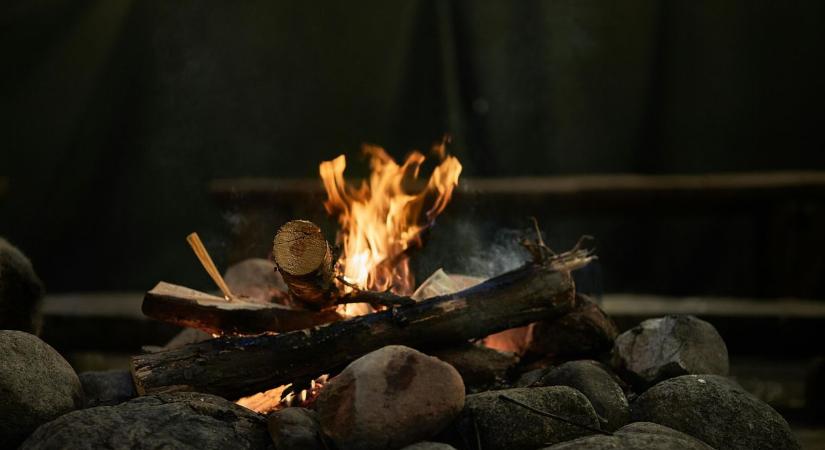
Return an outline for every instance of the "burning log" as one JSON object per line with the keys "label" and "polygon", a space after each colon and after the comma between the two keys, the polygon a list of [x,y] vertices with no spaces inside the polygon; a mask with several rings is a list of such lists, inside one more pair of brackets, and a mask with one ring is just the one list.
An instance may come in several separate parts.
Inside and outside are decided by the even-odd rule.
{"label": "burning log", "polygon": [[186,327],[196,328],[210,333],[231,334],[255,334],[267,331],[290,331],[310,327],[340,319],[340,315],[333,311],[315,311],[291,309],[276,303],[264,304],[244,301],[243,298],[236,298],[231,302],[221,297],[165,282],[161,282],[145,294],[142,310],[145,315],[166,322]]}
{"label": "burning log", "polygon": [[[256,334],[268,332],[288,332],[340,320],[341,316],[333,309],[336,305],[350,303],[369,303],[375,305],[390,306],[413,303],[411,299],[388,292],[369,291],[343,281],[351,290],[345,293],[333,280],[332,259],[328,243],[322,236],[320,228],[311,222],[303,220],[293,220],[281,227],[274,240],[273,255],[278,269],[289,289],[289,299],[280,299],[288,305],[266,302],[233,294],[215,267],[202,244],[193,246],[207,271],[224,293],[224,298],[162,281],[145,295],[142,309],[144,314],[155,319],[181,326],[195,328],[211,333],[222,334]],[[190,242],[200,243],[197,235],[193,233]]]}
{"label": "burning log", "polygon": [[131,370],[139,394],[191,390],[235,398],[270,389],[302,377],[310,377],[329,372],[369,352],[387,345],[397,344],[421,348],[462,342],[539,320],[558,317],[570,311],[575,305],[575,290],[570,271],[587,264],[592,259],[587,251],[577,250],[500,275],[476,286],[453,294],[435,297],[421,302],[309,329],[276,335],[264,335],[252,337],[223,337],[177,349],[133,357]]}
{"label": "burning log", "polygon": [[276,265],[288,287],[292,299],[315,309],[320,309],[332,304],[337,291],[333,278],[333,263],[330,248],[319,227],[313,223],[305,220],[293,220],[283,225],[276,234],[274,241],[272,254]]}

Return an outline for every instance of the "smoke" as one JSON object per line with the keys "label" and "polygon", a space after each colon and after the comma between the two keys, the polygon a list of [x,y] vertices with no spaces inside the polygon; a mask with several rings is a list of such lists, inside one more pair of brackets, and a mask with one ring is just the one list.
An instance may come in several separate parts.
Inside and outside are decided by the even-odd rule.
{"label": "smoke", "polygon": [[500,228],[489,225],[481,225],[468,220],[456,220],[449,223],[439,223],[429,236],[420,252],[412,258],[418,267],[417,278],[423,280],[438,269],[442,268],[449,273],[489,278],[519,267],[529,260],[529,254],[518,242],[527,236],[528,230]]}
{"label": "smoke", "polygon": [[[531,260],[531,256],[520,243],[524,238],[535,240],[535,231],[532,227],[518,228],[508,228],[478,221],[466,220],[452,220],[438,223],[426,240],[422,249],[412,257],[412,261],[415,267],[416,279],[420,283],[440,268],[450,274],[468,275],[487,279],[518,268]],[[578,291],[599,297],[602,293],[602,278],[601,267],[598,260],[585,267],[574,272]],[[550,246],[560,252],[573,246],[580,235],[577,231],[569,231],[564,227],[552,227],[543,237]],[[573,226],[572,229],[579,230],[580,226]]]}
{"label": "smoke", "polygon": [[235,236],[239,235],[247,224],[249,220],[242,214],[237,212],[231,211],[224,211],[222,216],[226,224],[229,226],[231,234]]}
{"label": "smoke", "polygon": [[486,239],[476,230],[472,230],[473,226],[469,226],[465,233],[461,234],[463,240],[469,238],[475,240],[474,250],[459,260],[459,267],[462,273],[469,275],[488,278],[516,269],[529,260],[530,255],[519,242],[525,237],[525,230],[507,229],[499,229],[493,232],[491,239]]}

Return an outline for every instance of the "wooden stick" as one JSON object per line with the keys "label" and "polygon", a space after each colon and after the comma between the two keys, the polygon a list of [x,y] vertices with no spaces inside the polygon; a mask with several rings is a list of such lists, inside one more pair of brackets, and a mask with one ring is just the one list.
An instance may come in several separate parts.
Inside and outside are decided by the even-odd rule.
{"label": "wooden stick", "polygon": [[192,249],[203,267],[221,291],[223,294],[226,301],[231,301],[234,297],[229,288],[214,263],[196,231],[186,236],[186,239]]}
{"label": "wooden stick", "polygon": [[388,345],[406,345],[419,348],[462,342],[537,321],[562,316],[575,306],[575,288],[569,271],[554,269],[581,266],[591,259],[583,250],[577,255],[568,255],[564,261],[550,261],[544,264],[531,264],[491,279],[474,287],[454,294],[441,296],[413,304],[309,329],[280,334],[249,337],[224,337],[172,350],[132,357],[131,369],[137,390],[141,394],[186,390],[217,394],[229,398],[237,398],[289,383],[297,378],[315,376],[332,371],[367,353]]}

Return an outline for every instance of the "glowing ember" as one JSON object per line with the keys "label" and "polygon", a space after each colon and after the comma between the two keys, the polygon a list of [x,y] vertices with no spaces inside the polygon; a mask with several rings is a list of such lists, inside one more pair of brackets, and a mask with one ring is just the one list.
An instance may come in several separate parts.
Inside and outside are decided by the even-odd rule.
{"label": "glowing ember", "polygon": [[[418,179],[420,168],[426,157],[417,151],[411,153],[400,166],[381,147],[365,146],[364,151],[370,158],[371,175],[357,188],[344,179],[346,160],[344,155],[322,163],[319,169],[328,197],[325,206],[329,213],[337,216],[341,229],[337,240],[343,249],[338,268],[348,282],[363,288],[380,291],[388,289],[396,293],[406,295],[414,290],[414,281],[405,251],[413,245],[420,245],[420,235],[446,207],[457,184],[462,167],[456,157],[446,156],[443,141],[432,150],[441,160],[424,187],[417,192],[410,192],[409,186]],[[349,315],[369,312],[368,307],[355,310],[351,308],[341,311]]]}

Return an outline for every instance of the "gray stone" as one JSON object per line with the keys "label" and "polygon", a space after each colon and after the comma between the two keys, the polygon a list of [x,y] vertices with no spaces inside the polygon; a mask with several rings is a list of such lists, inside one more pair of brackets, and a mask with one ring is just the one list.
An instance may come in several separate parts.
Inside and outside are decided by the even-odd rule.
{"label": "gray stone", "polygon": [[660,318],[650,319],[623,333],[616,339],[612,354],[612,366],[638,389],[642,390],[662,380],[686,374],[712,374],[726,376],[729,371],[728,353],[724,342],[712,325],[693,316],[685,315],[673,315]]}
{"label": "gray stone", "polygon": [[454,447],[444,443],[436,442],[427,442],[425,441],[405,447],[401,450],[455,450]]}
{"label": "gray stone", "polygon": [[580,360],[565,363],[548,371],[535,382],[533,386],[549,386],[562,385],[574,388],[583,393],[590,401],[599,417],[602,429],[610,431],[616,430],[629,422],[630,418],[630,410],[628,402],[623,390],[609,370],[600,363],[592,360]]}
{"label": "gray stone", "polygon": [[135,390],[131,373],[127,370],[112,370],[108,371],[92,371],[79,374],[79,378],[85,394],[85,407],[106,406],[111,406],[116,405],[135,397],[137,395]]}
{"label": "gray stone", "polygon": [[357,359],[325,385],[315,403],[323,430],[342,450],[394,449],[431,438],[443,429],[461,412],[465,398],[465,389],[459,373],[451,366],[438,359],[404,346],[388,346]]}
{"label": "gray stone", "polygon": [[65,359],[47,344],[35,336],[21,331],[11,330],[0,330],[0,354],[2,358],[0,365],[0,448],[10,448],[18,444],[40,425],[82,406],[83,398],[81,384],[75,372]]}
{"label": "gray stone", "polygon": [[267,417],[268,428],[275,450],[284,450],[321,449],[330,447],[322,433],[317,413],[306,408],[290,407],[274,412]]}
{"label": "gray stone", "polygon": [[553,368],[548,368],[539,368],[530,370],[521,374],[518,379],[514,382],[512,387],[534,387],[539,386],[539,382],[541,378]]}
{"label": "gray stone", "polygon": [[274,263],[266,259],[258,258],[251,258],[239,262],[229,267],[223,277],[233,294],[247,297],[246,300],[257,303],[271,303],[274,296],[278,297],[287,291],[287,287],[280,273],[276,272]]}
{"label": "gray stone", "polygon": [[696,438],[664,426],[647,422],[635,422],[620,428],[613,436],[601,435],[589,436],[565,442],[546,448],[545,450],[572,450],[576,449],[589,450],[646,450],[650,449],[667,450],[712,450],[714,449]]}
{"label": "gray stone", "polygon": [[17,248],[4,239],[0,237],[0,329],[13,329],[35,334],[39,334],[42,321],[40,311],[44,290],[42,283],[36,274],[29,259]]}
{"label": "gray stone", "polygon": [[745,391],[735,383],[726,378],[713,375],[685,375],[661,382],[638,397],[632,405],[633,420],[658,423],[691,435],[720,450],[729,449],[796,449],[800,448],[786,421],[772,408]]}
{"label": "gray stone", "polygon": [[455,367],[461,376],[466,387],[469,392],[476,392],[505,384],[508,372],[518,361],[516,354],[500,352],[496,350],[478,345],[467,344],[431,351],[429,354],[442,360]]}
{"label": "gray stone", "polygon": [[596,413],[589,401],[581,392],[566,386],[553,386],[549,387],[519,388],[473,394],[467,397],[465,407],[458,425],[458,431],[464,442],[472,442],[475,449],[476,435],[481,440],[481,448],[486,450],[507,449],[511,450],[532,449],[592,434],[594,431],[553,418],[544,416],[524,407],[505,400],[501,396],[511,398],[538,410],[561,416],[575,423],[598,429],[599,421]]}
{"label": "gray stone", "polygon": [[123,448],[142,449],[194,449],[203,450],[244,449],[262,449],[271,448],[271,441],[266,429],[266,421],[262,416],[217,396],[190,392],[139,397],[116,406],[103,406],[85,409],[67,414],[38,428],[22,445],[20,449],[98,449],[102,448],[119,449]]}

